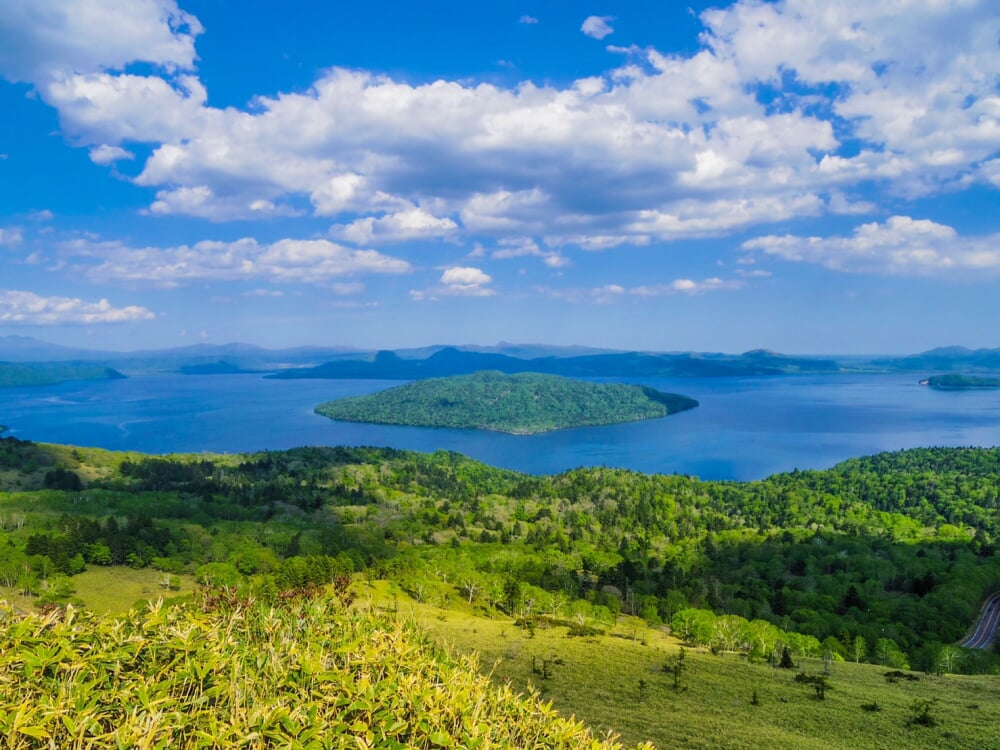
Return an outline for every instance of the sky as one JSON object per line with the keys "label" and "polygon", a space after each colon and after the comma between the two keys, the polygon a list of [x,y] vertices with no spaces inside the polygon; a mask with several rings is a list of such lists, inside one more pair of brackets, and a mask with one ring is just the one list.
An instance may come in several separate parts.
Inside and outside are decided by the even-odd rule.
{"label": "sky", "polygon": [[543,343],[663,351],[741,351],[763,347],[790,353],[905,353],[948,345],[1000,347],[1000,9],[994,0],[743,0],[729,4],[571,0],[368,2],[217,0],[5,0],[0,27],[0,331],[69,345],[122,350],[239,341],[274,347],[320,344],[374,349],[443,344]]}

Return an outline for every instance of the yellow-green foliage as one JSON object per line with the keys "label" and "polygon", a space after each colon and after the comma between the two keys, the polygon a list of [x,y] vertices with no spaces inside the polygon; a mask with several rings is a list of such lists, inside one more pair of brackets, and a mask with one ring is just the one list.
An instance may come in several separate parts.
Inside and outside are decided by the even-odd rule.
{"label": "yellow-green foliage", "polygon": [[559,717],[550,706],[479,677],[474,659],[449,657],[432,648],[413,628],[388,615],[357,612],[346,614],[336,600],[320,598],[269,606],[259,603],[241,603],[206,612],[196,606],[172,607],[156,605],[115,618],[72,610],[20,617],[4,607],[0,629],[0,733],[9,748],[71,747],[228,748],[234,747],[371,748],[616,748],[617,742],[597,739],[578,723]]}

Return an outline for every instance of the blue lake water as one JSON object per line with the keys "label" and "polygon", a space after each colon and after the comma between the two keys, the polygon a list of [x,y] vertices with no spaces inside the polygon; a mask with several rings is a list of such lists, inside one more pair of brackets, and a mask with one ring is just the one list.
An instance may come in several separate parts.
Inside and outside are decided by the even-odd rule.
{"label": "blue lake water", "polygon": [[855,375],[693,379],[648,379],[630,380],[699,399],[700,408],[663,419],[521,437],[478,431],[381,426],[335,422],[313,414],[314,405],[330,399],[373,392],[399,383],[386,381],[266,380],[257,375],[184,376],[171,375],[111,381],[74,383],[49,387],[0,390],[0,422],[22,439],[156,453],[179,452],[240,452],[311,445],[377,445],[428,452],[440,449],[457,451],[490,464],[536,474],[554,473],[581,466],[602,465],[652,472],[693,474],[708,479],[754,479],[796,468],[825,468],[853,456],[920,446],[1000,445],[1000,391],[941,392],[919,385],[915,375]]}

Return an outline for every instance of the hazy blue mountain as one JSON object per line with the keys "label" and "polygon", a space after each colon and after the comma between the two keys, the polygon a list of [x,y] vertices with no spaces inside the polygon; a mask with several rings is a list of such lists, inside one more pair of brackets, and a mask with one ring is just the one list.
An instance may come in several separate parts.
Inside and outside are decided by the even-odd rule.
{"label": "hazy blue mountain", "polygon": [[64,382],[90,380],[112,380],[126,378],[120,371],[97,364],[82,362],[60,362],[16,363],[0,362],[0,388],[53,385]]}
{"label": "hazy blue mountain", "polygon": [[951,346],[932,349],[922,353],[908,356],[873,360],[873,364],[896,371],[915,371],[938,370],[950,371],[965,370],[1000,371],[1000,348],[986,349],[970,349],[959,346]]}
{"label": "hazy blue mountain", "polygon": [[318,378],[335,379],[356,378],[379,379],[419,379],[460,375],[486,370],[493,370],[509,374],[527,372],[580,377],[623,376],[699,376],[770,375],[794,372],[835,372],[840,368],[834,360],[789,357],[769,352],[753,352],[743,355],[652,354],[637,352],[612,353],[565,357],[548,356],[524,360],[503,354],[466,351],[447,346],[423,360],[405,359],[390,351],[381,351],[371,360],[344,360],[325,363],[315,368],[289,369],[267,376],[282,379]]}

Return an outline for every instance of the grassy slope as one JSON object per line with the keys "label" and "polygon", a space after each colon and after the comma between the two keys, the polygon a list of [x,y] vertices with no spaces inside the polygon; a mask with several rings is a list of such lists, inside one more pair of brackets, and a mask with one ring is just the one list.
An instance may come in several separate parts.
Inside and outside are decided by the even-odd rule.
{"label": "grassy slope", "polygon": [[65,747],[308,748],[475,748],[528,747],[602,750],[620,747],[617,743],[599,741],[578,723],[567,721],[534,699],[515,696],[507,687],[496,687],[475,673],[474,660],[449,658],[424,642],[421,635],[394,618],[374,613],[348,613],[332,598],[293,600],[273,606],[224,599],[208,607],[154,607],[115,619],[70,610],[20,618],[0,606],[0,732],[7,748]]}
{"label": "grassy slope", "polygon": [[[657,747],[758,748],[809,750],[872,748],[900,749],[1000,748],[1000,727],[993,718],[1000,714],[1000,681],[994,677],[934,676],[921,674],[916,682],[887,683],[882,666],[833,663],[826,700],[817,701],[809,687],[793,681],[794,671],[776,670],[765,664],[750,664],[733,653],[717,656],[693,650],[687,652],[688,669],[680,681],[684,690],[674,691],[671,677],[661,670],[667,659],[676,654],[680,643],[659,631],[622,623],[607,635],[590,638],[567,638],[566,628],[536,629],[534,637],[507,619],[489,619],[455,609],[444,610],[414,602],[398,592],[396,601],[401,612],[408,613],[442,643],[460,653],[478,651],[482,665],[499,681],[507,680],[520,691],[533,685],[563,713],[577,717],[596,730],[613,729],[627,742],[653,741]],[[906,726],[916,699],[935,701],[930,712],[940,721],[937,727]],[[542,659],[559,659],[547,681],[532,673],[532,656],[539,666]],[[390,583],[378,582],[367,593],[384,602],[392,599]],[[824,669],[820,660],[804,660],[799,666],[812,674]],[[876,702],[883,710],[866,712],[861,705]],[[749,702],[756,688],[760,705]],[[639,681],[647,683],[645,694],[640,696]]]}
{"label": "grassy slope", "polygon": [[530,434],[564,428],[599,425],[661,417],[696,406],[697,402],[679,395],[661,393],[641,386],[605,383],[594,383],[535,373],[507,375],[496,372],[480,372],[472,375],[422,380],[370,395],[339,400],[322,404],[316,408],[317,413],[337,420],[438,427],[487,429],[519,434]]}

